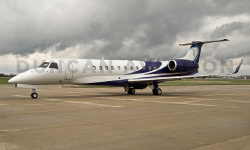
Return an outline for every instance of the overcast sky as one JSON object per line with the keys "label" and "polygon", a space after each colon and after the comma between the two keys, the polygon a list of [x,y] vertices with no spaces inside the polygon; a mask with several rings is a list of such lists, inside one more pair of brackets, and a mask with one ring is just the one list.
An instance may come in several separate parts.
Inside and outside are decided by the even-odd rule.
{"label": "overcast sky", "polygon": [[202,41],[206,40],[229,39],[230,41],[221,43],[209,44],[204,45],[202,49],[201,60],[215,60],[219,66],[221,60],[232,61],[235,67],[238,64],[241,58],[245,56],[245,60],[242,69],[238,75],[245,74],[250,74],[250,1],[248,0],[205,0],[201,1],[193,0],[186,1],[170,0],[62,0],[2,0],[0,3],[0,73],[15,73],[17,66],[17,60],[27,60],[31,65],[35,59],[39,64],[43,60],[54,58],[66,58],[73,59],[78,58],[101,59],[105,56],[105,59],[154,60],[169,60],[184,56],[189,48],[188,46],[183,47],[177,46],[181,43],[186,43],[198,40]]}

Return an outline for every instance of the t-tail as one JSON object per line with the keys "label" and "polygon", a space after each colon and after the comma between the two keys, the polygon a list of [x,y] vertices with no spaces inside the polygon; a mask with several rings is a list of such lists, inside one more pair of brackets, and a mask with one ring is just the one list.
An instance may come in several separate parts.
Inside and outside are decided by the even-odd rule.
{"label": "t-tail", "polygon": [[230,41],[227,39],[222,39],[224,40],[207,41],[193,41],[192,43],[180,44],[178,45],[182,46],[191,45],[191,46],[188,52],[185,57],[181,58],[183,59],[190,60],[194,62],[199,63],[199,60],[201,52],[202,45],[206,43],[221,42],[226,41]]}

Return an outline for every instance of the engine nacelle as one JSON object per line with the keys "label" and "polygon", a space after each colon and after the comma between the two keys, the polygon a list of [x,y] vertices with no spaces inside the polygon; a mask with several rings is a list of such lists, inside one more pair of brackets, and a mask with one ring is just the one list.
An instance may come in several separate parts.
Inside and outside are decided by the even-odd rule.
{"label": "engine nacelle", "polygon": [[186,72],[195,70],[199,68],[199,64],[195,62],[189,60],[179,59],[175,59],[177,60],[173,60],[169,61],[168,65],[168,69],[172,72]]}
{"label": "engine nacelle", "polygon": [[170,60],[172,61],[169,61],[168,67],[170,71],[174,72],[177,68],[177,62],[174,60]]}

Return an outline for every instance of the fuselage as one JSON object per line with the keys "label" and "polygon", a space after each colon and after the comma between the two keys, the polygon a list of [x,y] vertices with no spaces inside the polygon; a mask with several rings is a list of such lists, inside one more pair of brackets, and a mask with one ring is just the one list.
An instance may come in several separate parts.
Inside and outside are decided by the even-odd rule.
{"label": "fuselage", "polygon": [[129,79],[134,79],[158,77],[171,76],[185,75],[194,73],[198,68],[198,64],[194,63],[196,65],[188,65],[189,67],[187,70],[187,66],[183,67],[179,66],[179,71],[171,71],[168,66],[169,61],[154,62],[145,61],[141,61],[117,60],[104,60],[82,59],[74,59],[70,60],[62,59],[52,59],[46,61],[41,65],[37,68],[31,69],[25,72],[20,74],[13,78],[9,81],[10,83],[25,84],[37,85],[60,84],[73,84],[84,85],[88,84],[93,85],[103,85],[126,86]]}

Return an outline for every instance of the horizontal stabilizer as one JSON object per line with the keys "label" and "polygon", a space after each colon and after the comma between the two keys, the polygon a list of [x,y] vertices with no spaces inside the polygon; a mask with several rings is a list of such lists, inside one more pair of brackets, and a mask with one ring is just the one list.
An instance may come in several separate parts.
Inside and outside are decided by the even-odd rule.
{"label": "horizontal stabilizer", "polygon": [[[208,41],[197,41],[195,42],[202,43],[202,44],[209,43],[218,42],[229,41],[228,39],[222,39],[224,40],[220,40]],[[183,44],[179,44],[179,46],[193,45],[191,44],[193,43],[187,43]]]}

